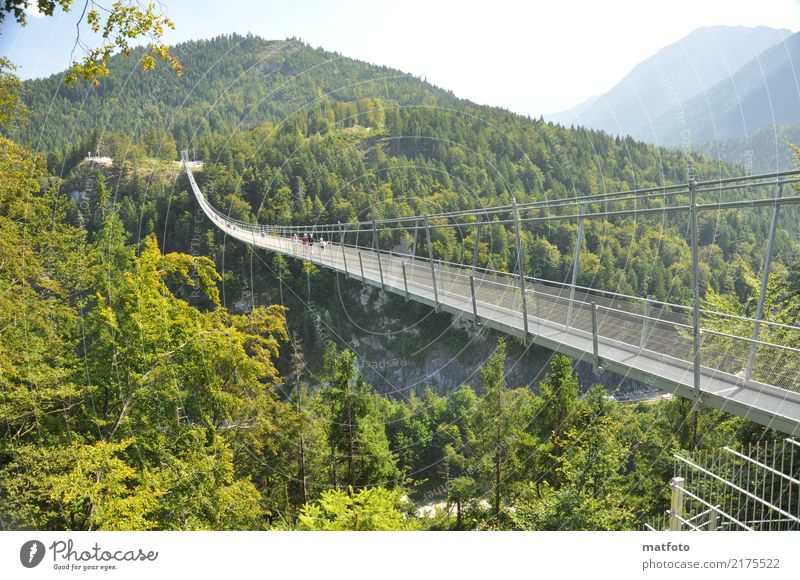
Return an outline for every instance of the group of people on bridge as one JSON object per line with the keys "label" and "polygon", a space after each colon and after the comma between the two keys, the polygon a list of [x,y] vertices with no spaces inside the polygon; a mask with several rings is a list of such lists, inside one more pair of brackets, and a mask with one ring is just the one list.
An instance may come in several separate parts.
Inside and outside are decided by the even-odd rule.
{"label": "group of people on bridge", "polygon": [[[297,254],[299,245],[302,243],[302,255],[310,255],[315,244],[314,234],[304,233],[301,240],[295,232],[292,237],[292,248],[293,254]],[[323,252],[328,243],[321,234],[316,242],[316,243],[320,250]]]}

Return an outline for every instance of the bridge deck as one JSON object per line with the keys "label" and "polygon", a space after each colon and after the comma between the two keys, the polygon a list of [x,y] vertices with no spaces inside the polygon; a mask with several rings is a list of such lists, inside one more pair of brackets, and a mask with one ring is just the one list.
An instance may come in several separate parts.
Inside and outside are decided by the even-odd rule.
{"label": "bridge deck", "polygon": [[[226,221],[207,202],[189,173],[195,195],[209,218],[227,235],[257,247],[306,260],[399,295],[408,298],[472,320],[476,311],[480,323],[581,360],[594,361],[594,339],[590,301],[596,299],[580,292],[570,297],[566,289],[540,285],[526,289],[528,332],[525,336],[520,290],[516,278],[478,272],[474,276],[475,303],[473,308],[470,269],[434,263],[434,273],[426,259],[330,243],[324,250],[317,245],[304,251],[301,243],[294,248],[290,239],[256,232]],[[659,314],[649,320],[605,305],[597,309],[597,349],[600,367],[691,399],[695,393],[690,345],[684,328],[669,319],[669,313]],[[735,374],[703,366],[701,370],[700,392],[703,405],[720,409],[792,435],[800,435],[800,393],[745,379]]]}

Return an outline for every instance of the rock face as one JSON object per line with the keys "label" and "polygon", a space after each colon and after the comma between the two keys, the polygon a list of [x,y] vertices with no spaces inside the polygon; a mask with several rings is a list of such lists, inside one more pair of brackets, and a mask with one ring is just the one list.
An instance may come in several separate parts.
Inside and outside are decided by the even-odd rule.
{"label": "rock face", "polygon": [[[348,347],[358,355],[363,376],[377,391],[390,396],[405,397],[428,386],[440,394],[447,394],[464,383],[480,389],[480,370],[491,354],[501,334],[448,314],[436,313],[430,308],[362,284],[328,272],[321,272],[309,288],[306,280],[297,280],[284,286],[282,295],[289,310],[287,317],[291,332],[305,357],[309,376],[313,377],[321,366],[321,356],[327,342],[333,340],[339,348]],[[535,389],[547,373],[553,351],[534,345],[525,346],[518,339],[508,338],[507,383],[510,387],[528,386]],[[576,367],[583,391],[598,382],[621,399],[656,393],[652,388],[611,373],[594,376],[591,363],[577,362]],[[280,292],[272,279],[255,281],[259,303],[280,303]],[[291,356],[281,356],[282,362]]]}

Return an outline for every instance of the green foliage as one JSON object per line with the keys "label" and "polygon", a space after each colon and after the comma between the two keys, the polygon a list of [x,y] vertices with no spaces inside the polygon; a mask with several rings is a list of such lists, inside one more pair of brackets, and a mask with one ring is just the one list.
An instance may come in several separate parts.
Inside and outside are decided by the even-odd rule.
{"label": "green foliage", "polygon": [[547,458],[544,464],[547,468],[542,476],[556,488],[560,487],[561,481],[558,472],[567,432],[574,426],[575,412],[578,405],[579,387],[577,378],[572,369],[572,362],[567,356],[556,354],[551,358],[550,365],[551,371],[540,384],[542,404],[536,427],[542,442],[540,453]]}
{"label": "green foliage", "polygon": [[460,530],[464,529],[464,525],[465,513],[476,512],[478,508],[478,503],[477,499],[480,495],[480,488],[475,480],[470,477],[462,476],[456,478],[451,481],[447,497],[448,508],[455,508],[456,516],[455,529]]}
{"label": "green foliage", "polygon": [[523,496],[519,503],[518,510],[512,517],[514,525],[517,529],[547,531],[587,530],[603,531],[608,530],[629,530],[631,523],[630,512],[623,507],[627,498],[620,494],[606,494],[600,498],[596,498],[574,486],[565,486],[556,492],[547,486],[539,490],[529,490],[529,497]]}
{"label": "green foliage", "polygon": [[95,529],[114,530],[150,530],[157,524],[149,517],[164,492],[155,488],[147,475],[139,472],[124,459],[124,452],[134,441],[128,438],[115,444],[100,440],[92,444],[68,443],[62,446],[16,445],[7,450],[12,458],[5,470],[18,476],[3,480],[7,503],[5,517],[13,513],[16,520],[38,529],[89,530]]}
{"label": "green foliage", "polygon": [[328,383],[320,395],[330,411],[330,423],[328,436],[331,453],[331,471],[334,486],[344,483],[353,488],[377,485],[391,487],[400,483],[400,473],[396,465],[397,459],[391,451],[386,432],[379,399],[361,378],[356,363],[356,355],[349,349],[339,354],[329,353],[327,362],[329,370]]}
{"label": "green foliage", "polygon": [[[604,389],[594,386],[581,401],[572,403],[572,413],[568,420],[562,420],[554,431],[555,444],[546,448],[555,467],[552,480],[541,485],[528,485],[521,494],[517,508],[512,517],[513,525],[523,529],[546,530],[578,530],[587,529],[602,530],[631,529],[633,512],[627,505],[627,497],[631,493],[625,476],[631,451],[622,435],[626,417],[620,406],[609,401]],[[563,390],[573,377],[562,375],[566,368],[561,360],[552,365],[555,372],[548,377],[549,389],[556,383],[557,376]]]}
{"label": "green foliage", "polygon": [[476,426],[482,445],[478,445],[478,470],[485,484],[492,492],[494,499],[493,508],[494,516],[499,518],[502,495],[510,479],[506,465],[512,460],[516,451],[515,414],[510,395],[506,385],[504,366],[506,355],[505,341],[501,339],[495,351],[481,370],[483,389],[483,395],[476,411]]}
{"label": "green foliage", "polygon": [[[265,510],[262,496],[238,455],[257,445],[282,408],[272,389],[280,379],[275,363],[281,342],[287,339],[282,307],[256,308],[246,315],[234,315],[219,307],[218,276],[211,259],[175,253],[162,254],[154,237],[145,239],[137,257],[129,245],[102,176],[96,178],[98,229],[90,243],[84,231],[65,224],[65,204],[40,186],[47,183],[39,160],[13,143],[0,137],[0,226],[4,260],[0,261],[0,316],[4,331],[0,337],[0,419],[6,427],[0,445],[0,520],[4,528],[101,529],[239,529],[263,527]],[[207,298],[208,310],[198,310],[180,297],[180,289],[195,283]]]}
{"label": "green foliage", "polygon": [[35,3],[30,0],[5,0],[2,6],[0,6],[0,23],[4,20],[7,14],[13,15],[17,22],[23,26],[27,24],[27,16],[25,10],[30,4],[34,4],[38,11],[43,15],[52,16],[57,6],[59,6],[65,11],[69,10],[74,0],[35,0]]}
{"label": "green foliage", "polygon": [[14,73],[15,67],[6,58],[0,58],[0,131],[4,132],[13,129],[15,125],[20,124],[24,120],[27,110],[24,105],[19,99],[18,93],[22,83]]}
{"label": "green foliage", "polygon": [[379,487],[357,491],[331,490],[323,492],[319,500],[304,507],[299,519],[298,529],[303,530],[332,531],[371,531],[394,530],[413,530],[417,527],[413,519],[409,517],[407,509],[409,503],[400,490],[389,490]]}
{"label": "green foliage", "polygon": [[[180,77],[183,73],[182,65],[170,52],[169,47],[160,41],[166,27],[174,30],[174,25],[153,2],[143,6],[137,2],[117,0],[108,8],[87,2],[78,25],[77,45],[84,49],[86,55],[78,62],[73,62],[64,79],[65,84],[71,87],[79,78],[92,82],[94,86],[99,86],[99,79],[109,75],[109,61],[115,51],[119,50],[124,57],[129,57],[133,51],[131,43],[147,40],[149,45],[147,52],[142,56],[139,65],[143,71],[153,69],[157,58],[167,62]],[[0,23],[10,12],[23,27],[28,22],[24,11],[30,2],[23,0],[6,0],[0,8]],[[41,15],[52,16],[57,5],[69,12],[74,0],[36,0],[36,6]],[[92,48],[80,40],[81,25],[87,26],[102,38],[102,45]]]}
{"label": "green foliage", "polygon": [[0,136],[0,256],[0,326],[3,330],[0,345],[0,417],[9,438],[20,438],[43,428],[64,429],[63,415],[78,402],[86,387],[75,376],[81,364],[74,346],[79,328],[78,314],[70,300],[76,288],[87,282],[82,266],[85,243],[80,232],[62,223],[64,209],[49,189],[44,195],[37,196],[44,173],[41,165],[29,152]]}

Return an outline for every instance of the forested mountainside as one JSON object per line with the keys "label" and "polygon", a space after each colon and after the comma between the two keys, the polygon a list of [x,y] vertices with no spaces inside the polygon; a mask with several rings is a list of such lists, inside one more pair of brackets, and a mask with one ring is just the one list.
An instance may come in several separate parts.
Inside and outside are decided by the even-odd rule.
{"label": "forested mountainside", "polygon": [[727,163],[742,168],[742,172],[748,172],[754,174],[788,171],[796,167],[795,151],[792,146],[800,142],[800,125],[771,125],[754,131],[746,136],[723,139],[719,139],[700,145],[693,146],[696,151],[710,158],[717,158]]}
{"label": "forested mountainside", "polygon": [[[60,75],[25,82],[24,99],[31,110],[30,121],[14,135],[18,141],[51,153],[70,147],[93,133],[120,133],[133,143],[143,146],[148,155],[163,156],[174,153],[171,143],[175,141],[184,146],[211,133],[228,134],[250,129],[267,121],[279,122],[308,110],[327,111],[321,106],[336,107],[340,117],[352,117],[351,124],[358,123],[357,114],[369,109],[369,99],[389,99],[401,105],[451,106],[462,102],[452,94],[399,71],[354,60],[292,40],[268,41],[258,37],[233,35],[207,40],[187,42],[174,47],[174,54],[183,63],[184,74],[178,78],[163,66],[149,74],[141,74],[137,67],[144,49],[134,50],[128,59],[118,54],[111,62],[111,74],[95,87],[83,85],[70,89],[65,86]],[[319,116],[317,128],[323,128],[327,118]],[[158,152],[163,138],[166,150]]]}
{"label": "forested mountainside", "polygon": [[[360,127],[372,130],[383,127],[391,137],[404,139],[394,143],[394,151],[451,163],[451,173],[467,161],[481,160],[479,171],[490,173],[484,181],[467,180],[466,184],[482,194],[521,188],[546,194],[553,184],[555,192],[652,184],[684,178],[687,165],[692,162],[709,175],[720,169],[630,140],[615,140],[599,132],[566,130],[494,108],[474,105],[405,73],[356,61],[293,41],[266,41],[257,37],[235,35],[177,45],[174,50],[184,64],[185,74],[180,78],[163,71],[136,75],[137,51],[130,58],[114,57],[111,76],[95,87],[64,88],[59,75],[24,83],[23,96],[30,109],[29,121],[11,134],[17,141],[50,155],[49,168],[56,169],[66,153],[85,155],[87,148],[122,159],[146,155],[176,160],[175,147],[189,147],[208,162],[243,157],[235,146],[227,147],[226,158],[207,159],[210,143],[222,143],[260,127],[259,137],[276,134],[324,135],[330,130]],[[461,147],[465,159],[446,157],[454,145]]]}
{"label": "forested mountainside", "polygon": [[[112,61],[113,77],[96,88],[62,89],[57,78],[24,83],[23,95],[30,107],[30,122],[0,123],[6,137],[0,137],[0,369],[0,525],[5,529],[630,529],[665,511],[672,451],[780,436],[714,410],[690,415],[691,403],[678,400],[626,406],[611,400],[603,389],[579,383],[569,358],[552,356],[546,374],[510,385],[503,371],[508,347],[494,342],[468,383],[440,394],[420,384],[382,397],[363,379],[357,355],[319,325],[329,320],[343,290],[355,305],[361,299],[353,284],[340,291],[336,277],[302,262],[252,252],[203,221],[176,162],[176,149],[186,147],[206,163],[197,178],[214,205],[240,219],[294,224],[361,219],[571,195],[686,180],[690,166],[703,178],[731,172],[727,166],[592,131],[572,130],[462,101],[415,78],[385,79],[395,73],[290,42],[279,43],[234,36],[176,46],[187,74],[181,79],[132,71],[133,61]],[[685,222],[611,219],[588,221],[580,282],[684,300],[689,292]],[[768,216],[729,211],[701,222],[704,299],[737,312],[751,310]],[[522,238],[531,270],[559,280],[568,269],[576,225],[554,222],[552,228],[526,227]],[[782,227],[770,290],[769,317],[785,320],[799,313],[795,238]],[[480,263],[511,267],[509,232],[495,225],[479,246]],[[471,233],[442,228],[433,241],[435,256],[451,259],[472,251]],[[401,321],[417,316],[433,328],[444,320],[376,294]],[[81,160],[88,150],[114,157],[111,168]],[[425,517],[414,505],[439,502],[435,517]],[[385,339],[400,358],[406,337]],[[310,370],[303,362],[314,355],[322,360]],[[15,91],[7,71],[0,79]],[[51,104],[47,87],[60,93]]]}

